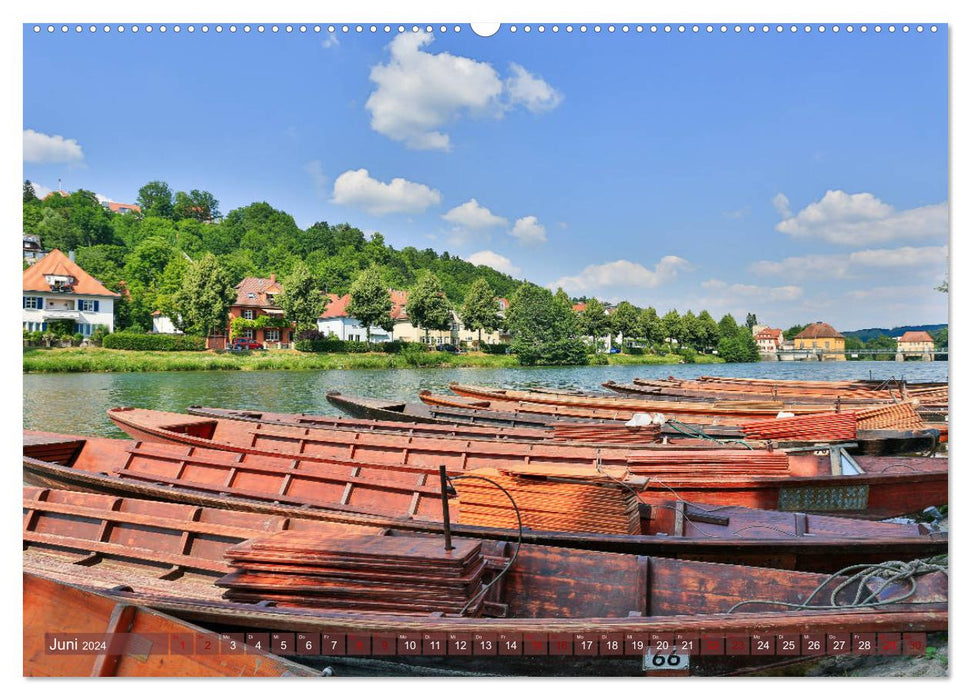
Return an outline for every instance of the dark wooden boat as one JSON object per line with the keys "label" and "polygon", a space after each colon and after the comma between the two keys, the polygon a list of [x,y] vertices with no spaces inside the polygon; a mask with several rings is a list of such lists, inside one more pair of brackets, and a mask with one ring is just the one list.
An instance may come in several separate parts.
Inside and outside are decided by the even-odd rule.
{"label": "dark wooden boat", "polygon": [[[56,567],[50,577],[23,573],[23,675],[31,677],[261,677],[320,676],[316,671],[241,643],[238,652],[223,652],[218,634],[133,602],[119,599],[103,586],[100,593],[56,580]],[[95,648],[85,653],[69,653],[71,644],[80,644],[86,641]],[[65,653],[52,653],[48,650],[59,643],[65,646]],[[174,644],[187,645],[188,653],[170,647]],[[128,591],[126,584],[118,584]]]}
{"label": "dark wooden boat", "polygon": [[[158,500],[292,518],[398,529],[403,532],[442,532],[441,486],[423,474],[394,479],[349,469],[340,474],[292,459],[272,458],[193,447],[102,438],[88,438],[24,431],[23,479],[37,486]],[[930,532],[924,526],[750,509],[735,506],[715,507],[676,500],[669,491],[661,489],[640,494],[645,503],[640,509],[642,535],[523,530],[524,542],[597,550],[759,564],[808,570],[834,571],[846,563],[881,561],[890,558],[908,558],[947,551],[947,535]],[[509,539],[514,529],[460,524],[462,507],[452,504],[450,521],[456,534],[479,538]]]}
{"label": "dark wooden boat", "polygon": [[[836,594],[839,607],[831,609],[795,609],[785,606],[804,603],[812,590],[821,587],[823,603],[845,579],[837,576],[633,555],[585,551],[497,541],[482,541],[490,583],[479,618],[452,614],[413,615],[337,611],[322,607],[303,607],[299,600],[287,605],[229,602],[214,583],[230,569],[225,557],[227,549],[261,533],[280,529],[285,523],[228,511],[211,511],[188,506],[61,491],[25,489],[23,571],[99,591],[108,591],[119,602],[150,607],[179,617],[232,630],[325,632],[331,634],[384,635],[384,639],[419,633],[448,635],[505,634],[524,641],[527,635],[617,635],[682,634],[695,635],[933,631],[947,629],[947,573],[935,570],[913,575],[914,593],[904,600],[893,602],[903,589],[897,584],[875,594],[873,601],[887,605],[843,607],[854,597],[851,590]],[[496,656],[496,668],[502,668],[503,656]]]}

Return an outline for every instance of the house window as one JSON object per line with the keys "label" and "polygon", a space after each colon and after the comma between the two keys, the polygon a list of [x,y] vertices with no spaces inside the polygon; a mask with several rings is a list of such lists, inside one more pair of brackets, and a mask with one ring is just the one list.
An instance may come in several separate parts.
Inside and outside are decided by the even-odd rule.
{"label": "house window", "polygon": [[254,319],[254,311],[251,309],[245,309],[242,313],[242,318],[250,320]]}
{"label": "house window", "polygon": [[244,329],[241,336],[243,339],[250,340],[254,340],[255,336],[255,330],[250,328],[248,329]]}
{"label": "house window", "polygon": [[23,308],[28,309],[38,309],[43,308],[43,299],[39,297],[23,297]]}
{"label": "house window", "polygon": [[94,300],[85,300],[83,299],[78,301],[78,310],[84,312],[97,312],[99,309],[99,305],[98,301]]}
{"label": "house window", "polygon": [[266,341],[271,342],[278,342],[280,339],[280,333],[279,329],[266,329],[264,333]]}

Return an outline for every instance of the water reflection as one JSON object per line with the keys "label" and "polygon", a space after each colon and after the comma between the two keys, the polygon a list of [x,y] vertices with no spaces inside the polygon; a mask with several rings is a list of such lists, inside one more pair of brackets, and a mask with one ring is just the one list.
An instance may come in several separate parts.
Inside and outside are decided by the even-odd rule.
{"label": "water reflection", "polygon": [[135,406],[181,412],[190,404],[289,412],[308,412],[335,415],[340,413],[325,400],[326,391],[335,390],[353,394],[414,401],[422,388],[446,393],[449,382],[458,382],[520,388],[540,386],[580,390],[597,390],[604,381],[628,382],[635,377],[673,377],[686,378],[708,375],[822,380],[827,379],[869,379],[904,378],[910,381],[946,381],[948,363],[847,362],[843,363],[774,362],[753,364],[573,367],[567,368],[462,369],[287,371],[245,372],[236,371],[111,374],[30,374],[23,377],[24,428],[118,437],[123,435],[105,416],[106,409],[117,406]]}

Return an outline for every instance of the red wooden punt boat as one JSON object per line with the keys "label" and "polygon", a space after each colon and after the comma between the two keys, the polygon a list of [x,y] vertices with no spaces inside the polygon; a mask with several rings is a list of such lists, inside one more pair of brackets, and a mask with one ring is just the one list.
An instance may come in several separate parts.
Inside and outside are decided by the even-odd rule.
{"label": "red wooden punt boat", "polygon": [[791,412],[797,415],[821,412],[818,405],[800,405],[778,401],[762,402],[729,401],[719,402],[670,402],[615,396],[586,396],[492,388],[452,383],[449,388],[457,395],[480,400],[517,401],[573,408],[600,409],[646,413],[657,412],[672,413],[676,416],[697,416],[729,418],[736,422],[773,418],[781,411]]}
{"label": "red wooden punt boat", "polygon": [[[421,473],[388,478],[389,472],[371,473],[350,468],[339,474],[299,460],[266,457],[176,445],[100,438],[90,438],[24,431],[23,479],[38,486],[151,499],[301,519],[392,528],[402,531],[441,532],[443,521],[440,484]],[[713,507],[676,501],[669,491],[647,492],[651,504],[640,507],[642,535],[523,530],[523,542],[598,550],[747,563],[809,570],[834,571],[844,564],[910,558],[947,551],[947,535],[928,532],[924,526],[875,522],[789,512],[782,513],[733,507]],[[476,538],[509,539],[514,531],[503,527],[476,527],[459,523],[461,506],[452,506],[450,519],[455,533]]]}
{"label": "red wooden punt boat", "polygon": [[[317,671],[246,645],[240,645],[240,652],[223,652],[216,633],[137,604],[118,599],[109,593],[98,593],[46,577],[24,572],[23,577],[23,675],[33,677],[256,677],[321,676]],[[102,635],[106,645],[103,653],[49,653],[49,645],[57,643],[52,638],[69,645],[78,635]],[[171,637],[193,646],[199,653],[170,652]],[[94,644],[97,637],[87,637]]]}
{"label": "red wooden punt boat", "polygon": [[[784,472],[779,473],[773,453],[763,450],[709,450],[694,452],[547,445],[404,438],[390,435],[360,434],[360,439],[351,439],[352,433],[277,426],[262,428],[249,423],[210,419],[143,409],[110,409],[107,414],[117,425],[137,439],[217,449],[241,454],[315,462],[339,469],[384,470],[383,478],[414,479],[416,471],[433,471],[443,464],[454,474],[477,468],[499,468],[520,472],[579,469],[576,474],[615,470],[649,477],[642,499],[664,498],[673,491],[688,501],[721,505],[738,505],[752,508],[825,512],[877,519],[912,513],[947,501],[947,463],[944,459],[905,457],[861,457],[853,464],[813,454],[786,454]],[[711,473],[719,463],[737,463],[742,466],[719,474]],[[758,461],[772,461],[771,469],[754,464]],[[689,465],[699,465],[692,473]]]}
{"label": "red wooden punt boat", "polygon": [[[699,635],[935,631],[947,629],[947,574],[938,570],[912,576],[914,594],[895,603],[903,588],[897,584],[877,593],[873,599],[886,605],[827,609],[791,609],[820,586],[824,605],[844,577],[752,567],[498,542],[481,542],[490,580],[495,580],[485,593],[481,617],[333,611],[325,607],[229,602],[214,582],[230,570],[225,557],[227,549],[243,541],[286,526],[283,518],[271,523],[263,516],[73,492],[25,489],[23,571],[100,591],[110,591],[113,598],[128,604],[149,606],[169,614],[231,630],[294,631],[396,636],[411,633],[530,635],[534,634],[637,635],[655,633]],[[840,605],[846,603],[851,590],[836,595]],[[498,655],[495,668],[501,670],[506,660]]]}
{"label": "red wooden punt boat", "polygon": [[[553,425],[542,428],[497,427],[457,424],[406,423],[398,421],[348,419],[304,413],[300,414],[190,406],[187,410],[189,415],[269,425],[292,426],[328,430],[339,430],[368,433],[403,435],[410,437],[434,438],[530,443],[557,443],[568,442],[587,445],[650,445],[659,442],[659,430],[654,426],[630,427],[618,424],[589,424]],[[687,439],[678,443],[679,447],[711,447],[700,440]]]}

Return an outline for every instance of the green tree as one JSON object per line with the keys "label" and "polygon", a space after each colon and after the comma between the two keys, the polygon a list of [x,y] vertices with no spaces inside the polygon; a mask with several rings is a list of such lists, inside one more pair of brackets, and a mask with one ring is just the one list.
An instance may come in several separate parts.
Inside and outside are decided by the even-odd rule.
{"label": "green tree", "polygon": [[727,312],[720,320],[718,323],[718,335],[719,339],[729,338],[730,339],[734,337],[738,328],[738,325],[732,315]]}
{"label": "green tree", "polygon": [[684,344],[689,347],[695,349],[699,349],[701,338],[701,329],[697,318],[690,309],[684,315],[681,320],[684,331]]}
{"label": "green tree", "polygon": [[367,342],[370,343],[370,330],[372,326],[380,327],[390,332],[393,328],[393,321],[390,316],[393,305],[389,291],[379,270],[376,266],[372,266],[360,273],[350,288],[350,301],[347,308],[347,312],[349,316],[358,320],[367,330]]}
{"label": "green tree", "polygon": [[944,293],[949,293],[949,284],[946,278],[942,283],[934,288],[938,291]]}
{"label": "green tree", "polygon": [[948,347],[948,328],[945,327],[931,334],[934,339],[935,349],[943,349]]}
{"label": "green tree", "polygon": [[499,304],[491,287],[486,279],[480,277],[471,285],[460,310],[460,316],[465,327],[471,330],[478,331],[478,347],[481,347],[482,331],[491,332],[499,327],[501,320],[499,314]]}
{"label": "green tree", "polygon": [[508,327],[513,336],[511,347],[522,365],[551,364],[585,364],[587,360],[583,343],[577,336],[577,322],[568,297],[559,290],[555,297],[549,290],[530,283],[523,283],[512,296],[506,318]]}
{"label": "green tree", "polygon": [[30,180],[24,180],[23,187],[23,203],[27,204],[31,202],[39,201],[34,188]]}
{"label": "green tree", "polygon": [[639,335],[639,310],[633,305],[626,301],[622,301],[617,307],[610,319],[613,333],[618,334],[622,334],[625,344],[629,344],[629,341]]}
{"label": "green tree", "polygon": [[283,292],[276,296],[275,301],[284,311],[287,319],[295,323],[298,330],[316,328],[316,322],[326,305],[324,297],[308,267],[304,262],[298,262],[290,273],[282,281]]}
{"label": "green tree", "polygon": [[662,317],[662,328],[665,339],[670,339],[677,342],[680,345],[684,343],[687,332],[681,317],[676,309],[672,309]]}
{"label": "green tree", "polygon": [[638,319],[639,333],[652,347],[659,343],[663,342],[664,338],[663,324],[656,311],[653,307],[648,307],[641,312]]}
{"label": "green tree", "polygon": [[210,192],[193,189],[188,193],[180,191],[176,193],[173,208],[174,216],[179,219],[191,219],[201,222],[209,222],[220,217],[220,213],[218,209],[219,202]]}
{"label": "green tree", "polygon": [[751,312],[747,314],[746,321],[746,326],[751,330],[754,326],[758,324],[757,315]]}
{"label": "green tree", "polygon": [[173,214],[173,201],[171,189],[164,181],[156,180],[148,183],[140,188],[138,193],[137,202],[140,207],[143,216],[153,216],[165,218],[171,218]]}
{"label": "green tree", "polygon": [[410,321],[417,328],[442,331],[449,330],[452,325],[451,305],[442,288],[438,277],[430,272],[425,272],[419,278],[416,284],[409,292],[406,310]]}
{"label": "green tree", "polygon": [[740,363],[757,362],[759,358],[759,352],[753,336],[747,327],[741,325],[732,336],[723,336],[718,343],[718,355],[727,362]]}
{"label": "green tree", "polygon": [[225,332],[229,307],[236,297],[236,291],[232,281],[221,267],[216,256],[207,253],[186,270],[181,288],[175,297],[173,305],[177,315],[172,319],[180,323],[185,330],[205,336]]}
{"label": "green tree", "polygon": [[885,353],[873,355],[870,359],[877,360],[890,360],[896,357],[897,343],[895,339],[886,335],[879,335],[866,342],[866,348],[870,350],[880,350],[885,351]]}
{"label": "green tree", "polygon": [[581,333],[593,339],[595,350],[600,352],[600,338],[611,334],[611,319],[606,313],[605,306],[595,298],[591,298],[586,302],[586,306],[579,316],[579,325]]}
{"label": "green tree", "polygon": [[707,310],[703,310],[697,317],[697,328],[699,349],[707,353],[712,351],[717,345],[719,337],[719,327],[711,315]]}

